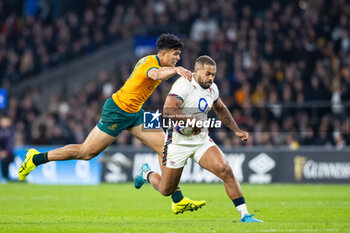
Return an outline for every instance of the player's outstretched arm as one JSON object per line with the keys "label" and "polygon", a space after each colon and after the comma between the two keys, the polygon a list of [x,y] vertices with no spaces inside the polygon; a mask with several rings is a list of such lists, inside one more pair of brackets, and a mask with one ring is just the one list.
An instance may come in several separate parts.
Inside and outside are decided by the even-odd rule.
{"label": "player's outstretched arm", "polygon": [[239,128],[230,112],[226,106],[221,100],[220,98],[213,104],[213,108],[216,114],[225,126],[227,126],[230,130],[234,132],[236,136],[241,138],[242,141],[247,141],[249,136],[249,133],[239,129]]}
{"label": "player's outstretched arm", "polygon": [[154,80],[167,80],[171,77],[177,74],[185,78],[190,81],[192,78],[192,73],[188,70],[180,66],[176,67],[162,67],[158,69],[155,68],[148,71],[148,77]]}

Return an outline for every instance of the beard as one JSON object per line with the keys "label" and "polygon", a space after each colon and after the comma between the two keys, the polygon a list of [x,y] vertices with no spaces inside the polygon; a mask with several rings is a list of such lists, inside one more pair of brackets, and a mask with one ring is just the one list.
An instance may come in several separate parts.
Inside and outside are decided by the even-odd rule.
{"label": "beard", "polygon": [[199,85],[204,89],[208,89],[212,84],[212,82],[210,81],[205,82],[201,77],[199,74],[198,81]]}

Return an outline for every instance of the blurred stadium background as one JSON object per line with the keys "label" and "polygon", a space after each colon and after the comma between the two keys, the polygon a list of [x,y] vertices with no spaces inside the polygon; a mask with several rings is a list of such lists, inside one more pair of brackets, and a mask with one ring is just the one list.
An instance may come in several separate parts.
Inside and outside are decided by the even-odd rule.
{"label": "blurred stadium background", "polygon": [[[195,59],[200,55],[208,54],[216,60],[218,69],[216,80],[222,100],[229,108],[240,127],[251,133],[247,143],[243,143],[226,129],[214,130],[209,134],[225,153],[239,181],[253,184],[286,183],[350,183],[350,79],[350,2],[345,0],[215,0],[116,0],[2,0],[0,6],[0,116],[8,115],[12,119],[16,132],[14,140],[14,160],[9,166],[10,179],[15,180],[27,147],[34,147],[44,151],[71,143],[81,143],[98,121],[103,102],[122,86],[139,58],[146,54],[155,53],[155,40],[163,32],[175,33],[185,42],[179,64],[192,71]],[[39,167],[28,178],[28,183],[41,184],[91,184],[125,182],[131,181],[142,163],[146,161],[154,168],[158,167],[155,154],[125,130],[103,154],[89,161],[52,162]],[[11,209],[27,198],[19,191],[25,189],[38,206],[41,200],[33,198],[40,192],[55,195],[69,195],[80,191],[52,186],[9,186],[3,183],[0,187],[3,207],[15,200],[11,196],[19,195],[23,198],[15,201],[7,214],[12,216]],[[219,180],[190,161],[184,171],[181,182],[219,182]],[[159,86],[144,105],[145,110],[157,108],[161,109],[167,94],[176,78],[172,78]],[[320,186],[300,186],[295,196],[308,189],[302,196],[309,201],[305,208],[319,207],[323,200]],[[349,213],[349,200],[345,200],[349,185],[336,188],[338,196],[326,195],[328,202],[334,197],[337,208],[336,213]],[[262,206],[269,196],[279,193],[277,186],[270,185],[272,192],[256,200],[261,202],[254,204],[266,212],[270,206]],[[264,194],[262,186],[245,185],[249,196],[256,194],[255,189]],[[110,186],[100,185],[101,191],[119,192]],[[199,187],[201,194],[210,192],[200,186],[186,186],[190,190]],[[283,209],[283,198],[272,208]],[[94,201],[103,197],[96,195],[82,200]],[[10,217],[9,224],[14,227],[6,230],[16,229],[16,221]],[[87,192],[94,194],[96,189],[86,187]],[[106,202],[102,208],[112,208]],[[119,203],[110,196],[111,203]],[[324,225],[329,232],[334,228]],[[88,224],[87,231],[95,228]],[[315,214],[320,213],[320,209],[315,209]],[[122,190],[126,189],[124,185],[119,185]],[[177,220],[170,218],[174,225]],[[131,209],[139,207],[131,204]],[[292,193],[293,186],[287,189]],[[321,195],[314,199],[312,195]],[[127,197],[123,203],[129,203]],[[333,212],[332,217],[339,216]],[[80,202],[72,197],[74,202]]]}

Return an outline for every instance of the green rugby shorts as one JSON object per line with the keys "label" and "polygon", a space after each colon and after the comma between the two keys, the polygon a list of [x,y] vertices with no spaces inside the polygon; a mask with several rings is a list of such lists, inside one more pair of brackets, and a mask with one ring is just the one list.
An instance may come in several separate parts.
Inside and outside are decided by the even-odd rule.
{"label": "green rugby shorts", "polygon": [[139,125],[143,123],[143,115],[144,111],[142,108],[136,113],[128,113],[123,110],[116,104],[112,98],[106,100],[103,106],[100,119],[97,126],[100,130],[112,136],[116,137],[125,129],[131,128]]}

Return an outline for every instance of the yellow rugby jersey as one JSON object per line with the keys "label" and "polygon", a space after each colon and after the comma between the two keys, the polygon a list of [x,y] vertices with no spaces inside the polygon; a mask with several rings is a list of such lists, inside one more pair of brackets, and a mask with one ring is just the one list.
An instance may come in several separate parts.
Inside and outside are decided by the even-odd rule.
{"label": "yellow rugby jersey", "polygon": [[141,108],[143,104],[153,92],[156,87],[161,83],[161,80],[154,80],[148,77],[148,71],[153,68],[161,68],[159,59],[157,55],[151,55],[140,59],[135,66],[133,71],[121,89],[112,95],[112,97],[116,104],[123,110],[130,113],[134,113],[138,112]]}

